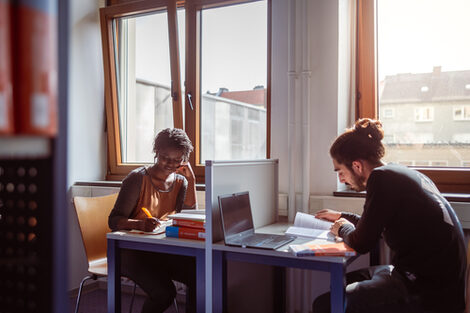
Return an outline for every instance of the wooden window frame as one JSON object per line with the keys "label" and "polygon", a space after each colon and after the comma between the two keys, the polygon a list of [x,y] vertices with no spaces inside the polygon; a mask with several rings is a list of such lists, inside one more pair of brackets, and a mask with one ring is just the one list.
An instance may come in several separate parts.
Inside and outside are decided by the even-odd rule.
{"label": "wooden window frame", "polygon": [[[113,19],[121,17],[132,16],[166,9],[168,13],[172,86],[172,95],[176,95],[173,102],[173,109],[174,127],[184,128],[195,148],[190,157],[190,161],[195,173],[197,183],[205,183],[205,165],[200,163],[200,63],[200,14],[203,9],[260,1],[258,0],[193,0],[189,1],[175,0],[142,0],[138,1],[120,0],[107,1],[108,6],[100,9],[105,91],[105,99],[108,147],[108,170],[106,180],[122,180],[130,171],[143,165],[143,163],[122,163],[116,74],[113,37]],[[189,101],[184,101],[186,116],[183,122],[183,106],[181,97],[179,53],[178,49],[177,8],[184,6],[186,12],[185,35],[185,56],[186,60],[185,77],[185,100],[190,93],[194,112],[190,106]],[[267,121],[266,144],[266,157],[270,158],[271,72],[271,0],[267,0],[267,58],[266,117]]]}
{"label": "wooden window frame", "polygon": [[[378,101],[377,82],[377,36],[376,38],[377,24],[377,0],[357,0],[357,31],[356,88],[357,92],[356,105],[356,119],[364,117],[377,118]],[[452,193],[470,193],[470,169],[466,168],[431,168],[413,167],[432,179],[441,192]]]}

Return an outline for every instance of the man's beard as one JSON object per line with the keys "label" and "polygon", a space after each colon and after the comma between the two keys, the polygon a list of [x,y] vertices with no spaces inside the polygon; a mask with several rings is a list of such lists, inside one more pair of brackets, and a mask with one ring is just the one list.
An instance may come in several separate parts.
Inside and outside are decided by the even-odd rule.
{"label": "man's beard", "polygon": [[366,178],[362,176],[358,175],[353,172],[352,173],[353,184],[349,184],[350,188],[358,192],[364,191],[366,186],[365,181],[366,183]]}

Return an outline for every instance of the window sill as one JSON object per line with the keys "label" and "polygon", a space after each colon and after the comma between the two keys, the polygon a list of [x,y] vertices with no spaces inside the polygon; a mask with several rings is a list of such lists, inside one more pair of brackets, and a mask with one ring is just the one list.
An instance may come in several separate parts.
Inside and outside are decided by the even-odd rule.
{"label": "window sill", "polygon": [[[76,186],[84,186],[103,187],[121,187],[122,183],[121,181],[78,181],[73,184]],[[205,184],[196,184],[196,190],[199,191],[205,191]]]}
{"label": "window sill", "polygon": [[[470,202],[470,194],[464,193],[442,193],[445,198],[450,202]],[[344,190],[342,191],[337,191],[333,192],[333,195],[339,197],[354,197],[365,198],[366,195],[365,192],[359,192]]]}

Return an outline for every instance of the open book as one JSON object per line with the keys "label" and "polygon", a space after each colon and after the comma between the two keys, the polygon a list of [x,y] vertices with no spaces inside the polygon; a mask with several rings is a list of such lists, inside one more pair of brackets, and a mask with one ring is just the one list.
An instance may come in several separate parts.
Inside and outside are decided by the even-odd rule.
{"label": "open book", "polygon": [[289,227],[286,232],[286,234],[304,237],[334,241],[336,237],[329,231],[333,223],[316,218],[312,215],[299,212],[295,216],[294,226]]}
{"label": "open book", "polygon": [[289,245],[289,251],[297,256],[352,256],[357,255],[355,251],[343,242],[328,244],[318,244],[315,240],[303,244],[293,245]]}

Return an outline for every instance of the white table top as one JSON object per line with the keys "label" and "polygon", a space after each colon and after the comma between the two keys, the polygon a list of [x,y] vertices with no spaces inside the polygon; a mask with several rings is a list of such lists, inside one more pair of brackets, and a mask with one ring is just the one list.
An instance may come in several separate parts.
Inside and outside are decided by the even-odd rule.
{"label": "white table top", "polygon": [[179,238],[174,238],[166,237],[164,233],[156,235],[152,234],[146,234],[130,233],[126,231],[116,231],[107,234],[107,238],[112,239],[124,241],[129,241],[134,242],[155,244],[176,246],[181,247],[186,247],[204,249],[205,247],[205,242],[203,241],[189,239]]}
{"label": "white table top", "polygon": [[[310,256],[306,256],[298,257],[289,252],[288,251],[288,246],[292,244],[302,244],[313,240],[312,238],[298,237],[295,240],[283,246],[276,250],[272,250],[251,248],[245,248],[225,245],[224,240],[213,244],[213,250],[221,251],[234,252],[259,255],[272,256],[295,259],[322,261],[325,261],[333,263],[345,263],[348,259],[348,257],[338,257],[316,256],[318,257]],[[290,223],[283,223],[281,222],[268,225],[256,229],[256,233],[279,234],[284,234],[288,227],[294,225]],[[317,239],[314,241],[319,244],[324,244],[331,243],[333,242]]]}

